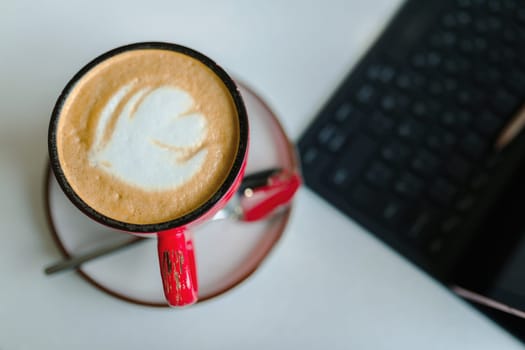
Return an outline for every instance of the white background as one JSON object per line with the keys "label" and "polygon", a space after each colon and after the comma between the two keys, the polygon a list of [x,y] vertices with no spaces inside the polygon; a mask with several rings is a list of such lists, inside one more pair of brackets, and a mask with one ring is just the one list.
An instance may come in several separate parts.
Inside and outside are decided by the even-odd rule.
{"label": "white background", "polygon": [[47,124],[56,97],[69,78],[90,59],[114,47],[131,42],[151,40],[176,42],[201,51],[221,63],[227,71],[255,88],[277,112],[292,139],[296,139],[399,4],[399,0],[263,1],[13,1],[0,1],[0,349],[146,349],[220,348],[389,349],[517,349],[523,346],[350,221],[330,208],[307,189],[300,190],[291,222],[284,237],[261,269],[245,283],[218,299],[184,310],[152,309],[128,304],[101,293],[73,273],[50,278],[43,276],[42,267],[60,256],[46,228],[43,210],[42,188],[46,153]]}

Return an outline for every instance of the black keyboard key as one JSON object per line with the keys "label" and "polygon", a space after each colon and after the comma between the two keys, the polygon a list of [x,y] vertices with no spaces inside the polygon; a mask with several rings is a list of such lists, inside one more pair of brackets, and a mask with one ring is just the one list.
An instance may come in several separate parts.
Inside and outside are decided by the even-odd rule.
{"label": "black keyboard key", "polygon": [[307,150],[302,153],[301,158],[303,164],[308,166],[312,166],[316,164],[319,161],[324,158],[321,154],[321,153],[317,147],[310,146]]}
{"label": "black keyboard key", "polygon": [[414,54],[412,57],[412,61],[411,62],[413,67],[417,69],[426,68],[434,68],[434,69],[438,67],[442,61],[442,57],[440,53],[436,51],[425,51]]}
{"label": "black keyboard key", "polygon": [[445,252],[446,248],[446,241],[444,237],[439,236],[435,236],[430,239],[426,242],[425,247],[424,247],[426,251],[432,258],[437,259],[441,258]]}
{"label": "black keyboard key", "polygon": [[523,25],[525,25],[525,8],[521,8],[515,12],[515,18]]}
{"label": "black keyboard key", "polygon": [[409,75],[405,73],[403,73],[398,76],[395,82],[397,87],[401,89],[407,89],[411,87],[411,79]]}
{"label": "black keyboard key", "polygon": [[446,180],[442,179],[438,179],[430,185],[429,190],[429,194],[430,198],[437,202],[439,204],[445,206],[451,204],[455,197],[458,192],[457,188],[451,183]]}
{"label": "black keyboard key", "polygon": [[356,113],[355,107],[349,102],[347,101],[343,103],[337,108],[334,118],[337,122],[342,123],[346,122],[350,117]]}
{"label": "black keyboard key", "polygon": [[428,137],[427,135],[426,141],[427,145],[433,150],[440,152],[445,152],[451,149],[455,145],[456,141],[456,137],[451,133],[441,128],[436,127],[430,130]]}
{"label": "black keyboard key", "polygon": [[477,130],[486,136],[490,138],[494,137],[500,129],[503,124],[502,118],[499,118],[490,111],[483,111],[478,115],[474,122]]}
{"label": "black keyboard key", "polygon": [[350,205],[355,205],[368,213],[372,213],[374,216],[381,215],[382,212],[388,200],[383,192],[374,189],[369,187],[362,184],[360,184],[351,190],[350,195]]}
{"label": "black keyboard key", "polygon": [[438,97],[440,96],[445,92],[445,88],[443,82],[440,80],[436,79],[429,82],[428,90],[434,97]]}
{"label": "black keyboard key", "polygon": [[493,152],[488,154],[486,158],[484,160],[484,167],[487,171],[491,170],[500,165],[504,158],[505,158],[503,154],[499,152]]}
{"label": "black keyboard key", "polygon": [[422,100],[416,100],[412,105],[412,112],[416,117],[423,118],[427,118],[430,112],[429,106],[427,102]]}
{"label": "black keyboard key", "polygon": [[454,47],[457,43],[457,35],[454,31],[448,30],[443,30],[435,33],[431,36],[430,41],[431,46],[437,49],[450,49]]}
{"label": "black keyboard key", "polygon": [[511,90],[515,93],[522,96],[525,94],[525,71],[517,67],[512,67],[507,80],[506,81]]}
{"label": "black keyboard key", "polygon": [[515,45],[517,40],[519,40],[518,35],[518,33],[512,28],[508,26],[503,30],[503,39],[506,44],[511,45]]}
{"label": "black keyboard key", "polygon": [[461,8],[468,9],[474,6],[473,1],[474,0],[456,0],[456,2],[457,6]]}
{"label": "black keyboard key", "polygon": [[338,133],[340,132],[335,124],[330,123],[326,125],[318,132],[317,139],[320,145],[327,145],[330,140]]}
{"label": "black keyboard key", "polygon": [[400,92],[390,92],[390,93],[393,97],[395,101],[395,107],[394,111],[397,112],[402,112],[406,111],[409,106],[410,102],[410,98],[405,94]]}
{"label": "black keyboard key", "polygon": [[397,102],[394,96],[390,95],[387,94],[382,97],[380,103],[381,108],[387,113],[389,113],[397,109]]}
{"label": "black keyboard key", "polygon": [[470,112],[463,110],[450,110],[445,112],[441,116],[441,122],[444,127],[448,129],[458,130],[458,131],[462,128],[466,127],[472,119],[472,115]]}
{"label": "black keyboard key", "polygon": [[446,171],[448,175],[449,175],[458,182],[464,182],[468,177],[471,170],[471,166],[469,162],[464,158],[458,155],[453,155],[446,163]]}
{"label": "black keyboard key", "polygon": [[366,180],[372,185],[381,188],[387,188],[390,184],[394,176],[394,171],[388,166],[384,162],[375,161],[371,166],[366,172],[365,175]]}
{"label": "black keyboard key", "polygon": [[489,48],[489,44],[487,40],[482,36],[479,36],[474,38],[474,47],[477,55],[481,55],[486,53],[487,49]]}
{"label": "black keyboard key", "polygon": [[412,114],[423,122],[426,123],[435,121],[442,112],[441,106],[439,104],[436,100],[428,99],[418,99],[412,102],[411,111]]}
{"label": "black keyboard key", "polygon": [[346,141],[348,136],[343,132],[345,131],[340,129],[332,124],[328,124],[319,132],[318,137],[319,144],[327,150],[334,153],[340,150]]}
{"label": "black keyboard key", "polygon": [[382,67],[382,65],[378,64],[371,64],[368,68],[366,73],[369,80],[378,80]]}
{"label": "black keyboard key", "polygon": [[395,124],[393,119],[388,117],[384,114],[380,112],[376,112],[367,120],[366,125],[367,129],[373,134],[377,136],[383,136],[391,132]]}
{"label": "black keyboard key", "polygon": [[470,13],[465,11],[460,11],[455,14],[456,18],[456,20],[459,26],[463,26],[464,27],[470,25],[472,21],[472,17]]}
{"label": "black keyboard key", "polygon": [[411,163],[412,167],[417,173],[425,175],[430,175],[434,174],[440,164],[440,159],[435,156],[431,153],[425,150],[420,150],[413,159]]}
{"label": "black keyboard key", "polygon": [[471,68],[471,64],[468,59],[458,56],[450,57],[445,60],[443,66],[446,73],[453,75],[466,75]]}
{"label": "black keyboard key", "polygon": [[405,220],[408,214],[409,208],[405,201],[402,201],[398,199],[389,199],[383,209],[382,214],[381,212],[381,217],[387,225],[392,228],[399,228]]}
{"label": "black keyboard key", "polygon": [[441,229],[441,233],[445,235],[450,235],[458,229],[462,222],[463,221],[461,217],[454,215],[442,221],[440,229]]}
{"label": "black keyboard key", "polygon": [[316,146],[310,145],[302,151],[301,156],[301,160],[304,168],[308,169],[308,172],[317,172],[318,170],[325,169],[332,161],[332,154],[325,151]]}
{"label": "black keyboard key", "polygon": [[503,29],[503,24],[502,19],[501,19],[496,16],[492,16],[488,18],[488,22],[487,20],[489,30],[493,32],[497,32]]}
{"label": "black keyboard key", "polygon": [[514,50],[514,48],[507,47],[503,47],[502,49],[501,47],[501,54],[505,62],[512,65],[517,64],[521,64],[521,62],[517,62],[515,61],[521,57],[521,56],[518,52]]}
{"label": "black keyboard key", "polygon": [[483,66],[478,68],[478,70],[474,73],[474,77],[475,81],[479,84],[485,85],[488,87],[494,86],[499,84],[502,78],[502,75],[498,68],[494,66]]}
{"label": "black keyboard key", "polygon": [[425,76],[421,74],[411,70],[399,74],[396,80],[395,79],[396,86],[403,90],[407,90],[416,91],[424,87],[426,82]]}
{"label": "black keyboard key", "polygon": [[327,146],[328,150],[335,153],[342,149],[343,146],[347,140],[347,135],[343,133],[339,132],[328,142]]}
{"label": "black keyboard key", "polygon": [[364,135],[355,135],[350,141],[348,146],[345,149],[343,154],[337,161],[329,177],[331,182],[337,187],[346,186],[360,175],[370,157],[376,149],[376,143],[370,138]]}
{"label": "black keyboard key", "polygon": [[382,148],[381,153],[382,157],[386,160],[390,162],[395,164],[399,164],[403,163],[411,156],[412,152],[411,148],[404,144],[398,141],[394,140]]}
{"label": "black keyboard key", "polygon": [[464,212],[468,211],[474,206],[475,202],[475,197],[471,195],[466,195],[460,199],[456,202],[455,208],[459,211]]}
{"label": "black keyboard key", "polygon": [[481,158],[485,153],[487,151],[488,147],[487,143],[480,137],[474,133],[470,132],[467,135],[463,137],[460,143],[460,147],[464,154],[471,158],[475,160],[481,159]]}
{"label": "black keyboard key", "polygon": [[350,180],[349,175],[350,177],[350,173],[347,168],[339,168],[334,171],[331,176],[330,180],[332,185],[337,188],[342,189],[346,188]]}
{"label": "black keyboard key", "polygon": [[436,228],[436,223],[438,219],[438,212],[433,208],[427,205],[420,205],[415,208],[413,216],[408,216],[407,221],[407,233],[409,237],[415,239],[419,240],[428,236],[431,235]]}
{"label": "black keyboard key", "polygon": [[395,191],[400,195],[413,198],[418,196],[424,188],[425,182],[420,178],[410,173],[405,173],[400,176],[400,178],[395,182],[394,187]]}
{"label": "black keyboard key", "polygon": [[373,64],[368,67],[367,73],[367,77],[371,80],[378,81],[385,84],[390,83],[393,79],[396,73],[395,69],[392,66],[384,64]]}
{"label": "black keyboard key", "polygon": [[454,78],[450,77],[446,77],[444,80],[444,87],[446,92],[450,94],[455,93],[459,87],[459,85],[458,81]]}
{"label": "black keyboard key", "polygon": [[506,90],[500,89],[495,94],[492,100],[492,106],[495,112],[503,116],[507,116],[510,115],[516,111],[522,101],[516,96]]}
{"label": "black keyboard key", "polygon": [[436,68],[437,68],[443,59],[440,53],[436,51],[428,51],[426,54],[427,67],[435,69]]}
{"label": "black keyboard key", "polygon": [[468,35],[468,36],[469,37],[460,39],[458,47],[460,52],[461,52],[466,55],[470,55],[474,53],[475,49],[475,44],[474,39],[472,36]]}
{"label": "black keyboard key", "polygon": [[370,84],[365,84],[358,89],[356,93],[356,100],[361,103],[366,105],[370,104],[374,101],[377,96],[377,92],[374,86]]}
{"label": "black keyboard key", "polygon": [[491,15],[485,12],[485,13],[477,18],[474,23],[474,29],[479,33],[485,34],[490,33],[497,31],[502,28],[502,24],[500,20],[499,20],[497,16]]}
{"label": "black keyboard key", "polygon": [[395,228],[399,233],[399,235],[409,239],[409,242],[415,242],[424,238],[432,234],[438,227],[438,211],[432,206],[426,203],[410,203],[396,199],[391,199],[385,206],[382,214],[382,218],[390,228]]}
{"label": "black keyboard key", "polygon": [[482,172],[474,176],[472,180],[471,181],[471,185],[472,189],[477,190],[479,190],[485,187],[488,183],[490,179],[489,175],[486,173]]}
{"label": "black keyboard key", "polygon": [[512,0],[504,0],[503,2],[503,6],[505,10],[509,13],[513,14],[517,8],[518,4],[516,1]]}
{"label": "black keyboard key", "polygon": [[518,55],[514,50],[508,47],[493,47],[487,54],[490,63],[498,65],[506,65],[510,64],[512,65]]}
{"label": "black keyboard key", "polygon": [[477,18],[474,23],[474,28],[477,33],[484,35],[486,35],[490,30],[489,20],[488,17],[479,17],[481,18]]}
{"label": "black keyboard key", "polygon": [[385,84],[391,82],[395,76],[396,72],[394,68],[390,66],[386,65],[384,65],[380,71],[378,78],[378,80]]}
{"label": "black keyboard key", "polygon": [[456,94],[456,102],[461,106],[467,108],[477,108],[483,101],[484,95],[482,91],[473,86],[464,86],[459,88]]}
{"label": "black keyboard key", "polygon": [[362,121],[366,119],[364,113],[360,110],[356,108],[350,107],[351,111],[347,114],[345,118],[338,118],[338,113],[336,112],[335,118],[338,123],[337,128],[343,132],[349,134],[359,130],[359,125]]}
{"label": "black keyboard key", "polygon": [[488,2],[488,7],[490,11],[494,13],[499,15],[507,9],[506,5],[505,7],[502,0],[492,0]]}
{"label": "black keyboard key", "polygon": [[423,124],[413,119],[409,119],[402,121],[399,125],[397,129],[397,134],[402,138],[408,141],[417,142],[421,140],[424,136],[425,128]]}
{"label": "black keyboard key", "polygon": [[456,13],[451,12],[453,13],[448,13],[444,15],[441,19],[441,23],[444,28],[455,30],[459,25],[456,15]]}

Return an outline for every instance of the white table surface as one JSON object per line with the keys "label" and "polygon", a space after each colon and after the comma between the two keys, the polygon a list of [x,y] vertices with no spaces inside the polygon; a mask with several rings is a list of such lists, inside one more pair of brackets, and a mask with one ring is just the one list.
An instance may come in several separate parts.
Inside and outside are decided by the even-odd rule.
{"label": "white table surface", "polygon": [[70,77],[88,60],[114,47],[131,42],[153,40],[176,42],[202,51],[222,64],[229,72],[254,87],[276,111],[292,139],[296,140],[340,80],[356,61],[401,1],[397,0],[261,1],[28,1],[2,0],[0,7],[0,349],[200,349],[212,348],[339,349],[523,349],[522,345],[349,220],[329,207],[307,189],[300,190],[291,222],[284,237],[258,272],[238,288],[212,301],[184,310],[154,309],[132,305],[103,294],[73,273],[49,278],[42,273],[43,266],[61,257],[46,228],[42,195],[48,119],[57,95]]}

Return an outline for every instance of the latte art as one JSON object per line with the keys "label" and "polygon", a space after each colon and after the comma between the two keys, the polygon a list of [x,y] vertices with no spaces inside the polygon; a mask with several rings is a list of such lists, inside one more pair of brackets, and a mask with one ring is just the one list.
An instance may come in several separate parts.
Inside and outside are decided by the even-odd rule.
{"label": "latte art", "polygon": [[[93,144],[88,155],[91,166],[98,167],[128,183],[145,190],[161,190],[172,189],[187,182],[202,168],[207,152],[205,143],[207,130],[206,116],[192,110],[195,101],[187,92],[174,87],[164,86],[153,89],[143,88],[128,96],[135,83],[130,83],[122,88],[113,96],[102,110],[97,126]],[[111,121],[116,118],[113,130],[111,130]],[[117,108],[123,104],[120,114]]]}
{"label": "latte art", "polygon": [[162,49],[137,49],[119,53],[99,62],[84,73],[75,83],[61,106],[56,127],[56,145],[60,167],[70,187],[84,203],[106,217],[132,224],[154,224],[176,219],[194,211],[212,198],[226,180],[234,164],[240,144],[240,130],[239,117],[231,93],[214,71],[200,61],[184,53]]}

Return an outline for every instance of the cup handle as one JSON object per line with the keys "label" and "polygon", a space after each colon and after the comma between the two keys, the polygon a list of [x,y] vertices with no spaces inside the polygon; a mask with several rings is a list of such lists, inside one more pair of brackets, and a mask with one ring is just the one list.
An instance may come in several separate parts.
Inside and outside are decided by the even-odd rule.
{"label": "cup handle", "polygon": [[198,297],[198,286],[193,241],[190,232],[184,228],[177,228],[170,230],[158,233],[158,253],[160,270],[165,297],[169,305],[173,307],[178,307],[190,305],[196,302]]}

